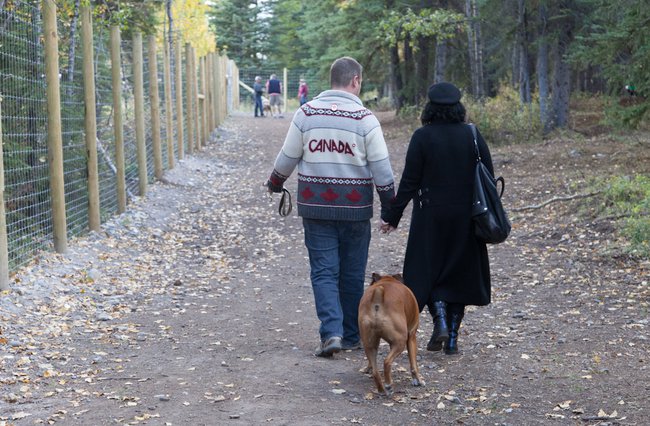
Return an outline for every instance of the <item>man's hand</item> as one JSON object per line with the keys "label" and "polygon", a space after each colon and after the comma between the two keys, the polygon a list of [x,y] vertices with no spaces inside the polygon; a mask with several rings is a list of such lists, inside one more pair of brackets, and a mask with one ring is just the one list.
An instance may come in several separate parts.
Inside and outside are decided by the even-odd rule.
{"label": "man's hand", "polygon": [[265,185],[266,186],[269,193],[278,193],[282,192],[283,185],[279,185],[277,186],[272,184],[271,180],[268,180]]}

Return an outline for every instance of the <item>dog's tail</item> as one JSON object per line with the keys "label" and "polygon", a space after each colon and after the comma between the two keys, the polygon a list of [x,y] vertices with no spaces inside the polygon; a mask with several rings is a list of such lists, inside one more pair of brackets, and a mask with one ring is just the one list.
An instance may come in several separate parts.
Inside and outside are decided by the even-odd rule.
{"label": "dog's tail", "polygon": [[374,290],[374,291],[372,299],[372,305],[375,311],[378,311],[382,305],[384,301],[384,287],[381,285],[377,285]]}

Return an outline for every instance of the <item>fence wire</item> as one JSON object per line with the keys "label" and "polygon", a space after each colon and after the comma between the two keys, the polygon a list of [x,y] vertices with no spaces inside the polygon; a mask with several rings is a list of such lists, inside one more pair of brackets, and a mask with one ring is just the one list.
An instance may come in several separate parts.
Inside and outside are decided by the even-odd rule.
{"label": "fence wire", "polygon": [[6,5],[0,11],[0,95],[3,99],[2,108],[5,179],[6,186],[5,195],[9,259],[12,267],[22,266],[52,240],[51,208],[47,151],[47,116],[44,53],[41,41],[42,28],[40,9],[27,3],[16,1],[10,7]]}
{"label": "fence wire", "polygon": [[108,28],[100,27],[94,33],[95,83],[97,126],[98,172],[98,180],[100,191],[100,218],[102,223],[118,211],[118,198],[116,185],[117,173],[115,151],[113,111],[113,103],[110,46],[110,32]]}
{"label": "fence wire", "polygon": [[[4,3],[0,10],[0,88],[4,157],[6,218],[10,268],[14,270],[26,264],[41,250],[52,248],[53,233],[47,139],[47,104],[42,20],[40,2],[13,1]],[[88,230],[88,189],[87,150],[85,138],[85,119],[83,57],[80,20],[73,20],[74,26],[67,17],[67,22],[58,21],[59,59],[66,215],[69,237],[81,234]],[[100,218],[103,223],[118,211],[117,171],[109,28],[105,22],[95,22],[93,26],[97,132],[97,146]],[[178,34],[167,35],[158,43],[157,62],[157,76],[160,107],[160,137],[163,168],[168,170],[167,134],[173,135],[173,157],[178,158],[180,142],[186,156],[188,152],[188,126],[195,124],[189,120],[188,108],[195,102],[187,100],[186,91],[188,79],[185,67],[185,47],[178,65],[174,57]],[[135,130],[135,115],[133,69],[133,43],[129,35],[123,35],[121,46],[121,77],[125,172],[127,199],[139,195],[139,179]],[[143,36],[144,112],[147,180],[150,184],[154,179],[153,141],[151,123],[149,43]],[[164,69],[164,45],[173,39],[171,46],[171,122],[167,124]],[[181,90],[183,114],[176,112],[176,90]],[[182,77],[182,87],[175,88],[175,75],[178,67]],[[183,142],[178,141],[179,125],[183,126]],[[201,132],[194,128],[193,147]],[[198,60],[196,72],[199,77]]]}
{"label": "fence wire", "polygon": [[82,67],[83,61],[79,28],[66,28],[60,20],[57,29],[59,36],[59,62],[61,102],[61,112],[63,147],[66,213],[68,230],[69,235],[75,236],[85,231],[88,225],[88,213],[87,168],[84,119],[85,115],[83,78]]}

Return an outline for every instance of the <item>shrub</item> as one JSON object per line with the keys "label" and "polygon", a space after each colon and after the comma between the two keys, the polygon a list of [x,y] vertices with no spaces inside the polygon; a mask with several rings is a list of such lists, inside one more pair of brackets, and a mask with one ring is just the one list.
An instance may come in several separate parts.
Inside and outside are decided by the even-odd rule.
{"label": "shrub", "polygon": [[650,103],[644,97],[632,97],[626,96],[618,98],[611,98],[607,104],[605,110],[606,123],[611,126],[617,129],[646,129],[648,120],[650,117]]}
{"label": "shrub", "polygon": [[466,97],[463,101],[468,113],[468,120],[475,123],[488,143],[492,145],[503,145],[539,141],[542,136],[542,127],[540,119],[539,104],[535,98],[530,105],[522,105],[516,90],[503,84],[498,91],[497,96],[479,101]]}
{"label": "shrub", "polygon": [[614,177],[606,181],[603,193],[604,201],[604,213],[623,218],[622,231],[623,236],[629,239],[629,249],[631,253],[645,257],[650,257],[650,177],[645,175],[637,175],[633,177],[627,176]]}

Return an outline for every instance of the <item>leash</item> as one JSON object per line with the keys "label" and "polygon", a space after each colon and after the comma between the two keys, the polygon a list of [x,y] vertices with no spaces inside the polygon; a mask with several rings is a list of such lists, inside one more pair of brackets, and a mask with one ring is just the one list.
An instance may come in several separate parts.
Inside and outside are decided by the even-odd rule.
{"label": "leash", "polygon": [[292,201],[290,192],[286,188],[282,188],[282,196],[279,204],[278,211],[279,215],[283,217],[287,217],[291,213],[292,209]]}

